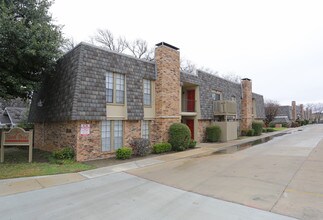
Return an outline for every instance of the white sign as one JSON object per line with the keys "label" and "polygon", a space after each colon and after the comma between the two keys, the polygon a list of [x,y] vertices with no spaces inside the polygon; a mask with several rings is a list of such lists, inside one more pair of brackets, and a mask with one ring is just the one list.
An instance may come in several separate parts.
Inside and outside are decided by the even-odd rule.
{"label": "white sign", "polygon": [[90,124],[81,124],[81,128],[80,132],[81,136],[88,136],[90,133]]}

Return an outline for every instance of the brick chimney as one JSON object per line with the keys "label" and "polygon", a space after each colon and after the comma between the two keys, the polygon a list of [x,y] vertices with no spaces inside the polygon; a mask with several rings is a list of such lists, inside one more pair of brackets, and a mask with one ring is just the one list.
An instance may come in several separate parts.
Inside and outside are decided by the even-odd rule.
{"label": "brick chimney", "polygon": [[245,78],[241,80],[242,88],[242,105],[241,114],[242,118],[241,125],[241,130],[247,130],[251,129],[253,117],[252,116],[252,104],[253,106],[252,99],[252,82],[250,79],[246,78]]}
{"label": "brick chimney", "polygon": [[292,101],[292,121],[296,121],[297,117],[296,105],[296,101]]}
{"label": "brick chimney", "polygon": [[180,92],[181,88],[180,83],[180,54],[179,49],[171,45],[164,42],[160,42],[162,43],[156,44],[155,55],[156,71],[157,75],[157,79],[155,83],[155,98],[156,120],[155,126],[154,130],[157,131],[154,140],[159,142],[164,141],[168,141],[168,134],[169,126],[173,123],[180,123]]}
{"label": "brick chimney", "polygon": [[300,104],[300,118],[303,119],[304,119],[304,105],[302,104]]}

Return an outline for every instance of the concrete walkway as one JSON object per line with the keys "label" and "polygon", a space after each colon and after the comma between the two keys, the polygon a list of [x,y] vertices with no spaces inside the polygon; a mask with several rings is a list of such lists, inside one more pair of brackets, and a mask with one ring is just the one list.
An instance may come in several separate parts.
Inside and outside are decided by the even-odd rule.
{"label": "concrete walkway", "polygon": [[231,141],[224,143],[201,143],[195,149],[181,152],[167,154],[151,158],[143,159],[131,162],[127,162],[116,165],[99,168],[78,173],[61,174],[55,175],[20,178],[0,180],[0,196],[13,194],[46,188],[54,186],[77,182],[85,180],[120,172],[128,171],[134,169],[141,168],[153,165],[172,161],[192,157],[200,157],[210,155],[217,151],[225,149],[230,147],[247,143],[256,140],[276,135],[280,133],[293,132],[297,132],[298,129],[289,129],[282,131],[262,134],[261,136],[245,138],[243,139]]}

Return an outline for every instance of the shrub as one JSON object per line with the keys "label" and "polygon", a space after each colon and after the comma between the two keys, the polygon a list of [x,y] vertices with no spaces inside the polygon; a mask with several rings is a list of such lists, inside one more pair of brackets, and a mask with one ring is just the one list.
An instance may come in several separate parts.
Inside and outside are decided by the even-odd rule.
{"label": "shrub", "polygon": [[74,160],[74,156],[75,156],[73,148],[69,147],[66,147],[59,149],[52,152],[52,157],[57,160]]}
{"label": "shrub", "polygon": [[267,128],[267,132],[274,132],[276,130],[272,128]]}
{"label": "shrub", "polygon": [[133,154],[137,156],[144,156],[148,155],[151,151],[150,143],[148,139],[140,138],[136,138],[138,139],[133,139],[130,143],[130,145],[133,151]]}
{"label": "shrub", "polygon": [[208,143],[209,142],[218,142],[220,139],[221,134],[221,130],[219,126],[213,125],[215,126],[210,126],[206,128],[206,134]]}
{"label": "shrub", "polygon": [[153,146],[153,152],[157,154],[171,151],[172,146],[171,145],[170,143],[158,143],[154,145]]}
{"label": "shrub", "polygon": [[248,130],[242,130],[241,132],[241,136],[247,136]]}
{"label": "shrub", "polygon": [[264,133],[268,132],[267,131],[267,128],[263,128],[262,131]]}
{"label": "shrub", "polygon": [[254,129],[254,135],[257,136],[261,135],[263,126],[263,122],[261,121],[256,121],[252,122],[252,129]]}
{"label": "shrub", "polygon": [[249,131],[248,129],[247,136],[254,136],[255,132],[255,130],[254,129],[250,129]]}
{"label": "shrub", "polygon": [[128,147],[123,147],[119,148],[116,152],[116,158],[118,159],[122,159],[122,160],[131,158],[132,154],[132,148]]}
{"label": "shrub", "polygon": [[191,140],[189,146],[189,148],[195,148],[197,143],[195,140]]}
{"label": "shrub", "polygon": [[298,122],[296,121],[294,122],[292,122],[291,127],[299,127],[300,126]]}
{"label": "shrub", "polygon": [[172,148],[172,150],[178,151],[182,151],[188,148],[191,138],[190,130],[187,125],[180,123],[175,123],[171,125],[169,129],[169,143],[171,144]]}

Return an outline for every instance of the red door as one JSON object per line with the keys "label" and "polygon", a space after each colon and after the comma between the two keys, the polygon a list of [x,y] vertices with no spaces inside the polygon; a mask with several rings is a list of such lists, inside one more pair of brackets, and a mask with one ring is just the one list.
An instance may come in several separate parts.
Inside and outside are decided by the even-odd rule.
{"label": "red door", "polygon": [[188,90],[187,93],[187,112],[195,112],[195,90]]}
{"label": "red door", "polygon": [[191,133],[191,139],[194,140],[194,120],[192,119],[188,119],[186,120],[186,124],[189,128]]}

